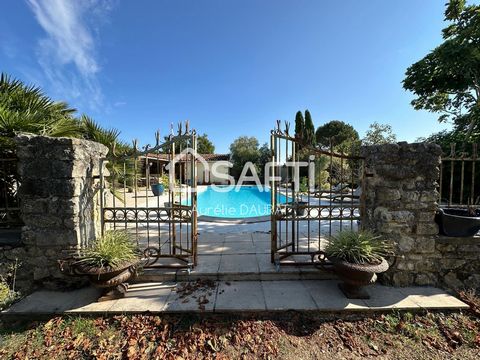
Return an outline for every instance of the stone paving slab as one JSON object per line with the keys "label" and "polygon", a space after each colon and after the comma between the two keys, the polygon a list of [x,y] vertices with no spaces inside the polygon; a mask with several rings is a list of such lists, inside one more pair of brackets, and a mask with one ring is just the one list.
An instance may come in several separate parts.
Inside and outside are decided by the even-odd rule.
{"label": "stone paving slab", "polygon": [[371,286],[368,290],[371,296],[370,300],[347,300],[338,288],[338,281],[330,280],[296,280],[292,281],[227,281],[211,282],[209,286],[194,286],[188,294],[181,291],[182,283],[165,282],[134,284],[130,286],[126,298],[96,303],[101,291],[91,287],[68,292],[48,291],[38,291],[28,296],[8,309],[3,311],[1,315],[34,315],[74,313],[78,314],[101,313],[136,313],[217,312],[274,311],[296,310],[301,311],[341,312],[360,311],[370,312],[394,310],[445,309],[461,310],[469,308],[466,304],[438,288],[426,287],[395,288],[379,285]]}
{"label": "stone paving slab", "polygon": [[249,273],[259,273],[259,268],[256,256],[255,254],[240,254],[242,255],[234,254],[230,255],[226,254],[222,254],[221,260],[220,262],[219,273],[242,273],[240,272]]}
{"label": "stone paving slab", "polygon": [[296,281],[284,281],[280,282],[276,281],[263,281],[262,284],[265,300],[267,310],[293,310],[297,309],[310,310],[317,310],[317,306],[309,290],[305,285],[303,281]]}
{"label": "stone paving slab", "polygon": [[218,288],[217,297],[215,303],[215,311],[261,311],[266,309],[265,299],[262,286],[262,282],[258,281],[243,281],[239,282],[221,282]]}

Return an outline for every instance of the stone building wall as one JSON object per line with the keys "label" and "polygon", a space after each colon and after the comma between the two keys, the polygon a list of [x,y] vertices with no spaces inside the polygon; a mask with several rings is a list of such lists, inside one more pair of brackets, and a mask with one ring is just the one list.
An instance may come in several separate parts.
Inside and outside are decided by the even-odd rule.
{"label": "stone building wall", "polygon": [[362,222],[365,227],[375,231],[395,244],[396,257],[390,261],[392,265],[388,272],[382,276],[384,282],[399,286],[416,285],[443,285],[451,288],[468,287],[480,287],[480,238],[449,238],[438,235],[438,227],[434,220],[438,204],[437,182],[440,174],[441,150],[438,145],[425,143],[410,144],[402,142],[397,144],[391,144],[363,147],[362,154],[366,158],[365,199],[365,208]]}
{"label": "stone building wall", "polygon": [[99,231],[98,212],[98,186],[100,166],[100,159],[106,156],[108,149],[103,145],[86,140],[67,138],[55,138],[31,135],[22,135],[15,138],[17,146],[18,169],[21,180],[19,195],[22,219],[24,223],[21,234],[21,246],[3,250],[3,257],[10,259],[18,258],[20,266],[17,272],[17,283],[21,289],[28,291],[35,287],[56,288],[73,285],[78,279],[63,275],[59,270],[58,261],[70,251],[85,245],[93,239]]}

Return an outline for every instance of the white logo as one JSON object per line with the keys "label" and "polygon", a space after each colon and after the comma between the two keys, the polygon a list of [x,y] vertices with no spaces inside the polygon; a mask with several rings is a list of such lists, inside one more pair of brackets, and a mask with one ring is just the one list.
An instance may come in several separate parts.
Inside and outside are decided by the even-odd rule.
{"label": "white logo", "polygon": [[[209,183],[210,178],[224,180],[227,184],[221,185],[211,184],[213,190],[219,192],[240,191],[241,186],[245,184],[255,184],[259,191],[266,191],[265,186],[274,182],[278,183],[282,181],[281,168],[286,169],[291,168],[293,175],[290,179],[294,190],[298,192],[300,187],[300,168],[308,168],[308,187],[313,192],[315,185],[315,159],[314,155],[310,155],[310,161],[286,161],[282,164],[267,162],[264,169],[264,181],[265,187],[262,183],[258,174],[256,166],[251,162],[246,162],[239,177],[237,182],[229,173],[222,172],[221,169],[229,169],[233,167],[233,163],[225,160],[209,162],[194,149],[190,148],[186,148],[174,157],[165,168],[169,173],[169,187],[171,191],[180,189],[176,187],[176,182],[174,178],[174,171],[169,171],[175,168],[176,164],[188,161],[188,155],[192,156],[191,158],[201,163],[205,172],[205,182]],[[193,180],[193,173],[190,178]]]}

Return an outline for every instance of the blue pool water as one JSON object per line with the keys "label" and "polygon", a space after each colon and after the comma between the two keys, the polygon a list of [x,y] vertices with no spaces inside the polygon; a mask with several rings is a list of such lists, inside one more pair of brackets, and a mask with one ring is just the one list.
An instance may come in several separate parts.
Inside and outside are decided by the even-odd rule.
{"label": "blue pool water", "polygon": [[[209,186],[204,190],[199,190],[197,198],[198,215],[226,218],[245,218],[270,215],[270,189],[265,189],[260,190],[255,186],[240,186],[237,192],[236,188],[227,192],[221,192],[215,191],[213,187]],[[283,194],[278,194],[277,202],[281,203],[285,203],[287,198]]]}

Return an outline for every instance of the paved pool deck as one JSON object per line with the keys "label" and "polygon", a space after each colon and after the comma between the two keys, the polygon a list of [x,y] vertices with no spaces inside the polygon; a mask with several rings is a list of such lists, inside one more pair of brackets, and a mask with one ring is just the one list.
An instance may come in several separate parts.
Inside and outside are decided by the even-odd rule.
{"label": "paved pool deck", "polygon": [[98,289],[91,287],[67,292],[45,291],[38,291],[28,296],[8,309],[2,312],[2,316],[15,315],[32,316],[62,314],[90,315],[156,313],[222,313],[271,312],[292,310],[297,311],[338,312],[380,312],[396,310],[411,311],[426,310],[457,310],[468,309],[468,305],[440,289],[432,287],[415,287],[395,288],[375,284],[368,289],[372,299],[366,300],[347,300],[338,288],[336,280],[253,281],[214,281],[203,280],[196,282],[181,283],[167,282],[153,282],[130,285],[125,298],[101,302],[95,302],[101,293]]}

